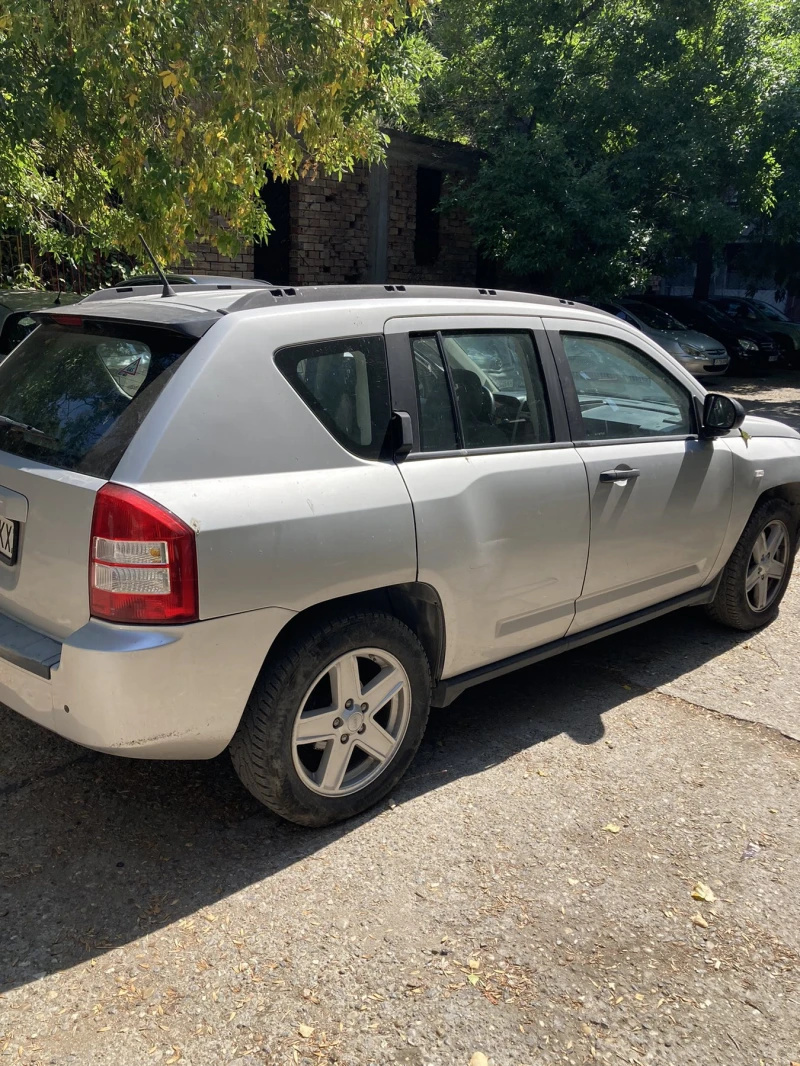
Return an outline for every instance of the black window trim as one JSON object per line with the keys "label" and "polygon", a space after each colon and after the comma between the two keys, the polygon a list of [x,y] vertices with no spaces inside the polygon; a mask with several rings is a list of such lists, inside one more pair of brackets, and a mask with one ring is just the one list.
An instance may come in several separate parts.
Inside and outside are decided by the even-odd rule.
{"label": "black window trim", "polygon": [[[403,461],[416,461],[473,455],[561,449],[574,447],[563,389],[547,330],[530,325],[512,326],[503,325],[474,327],[463,326],[439,329],[414,329],[411,321],[402,333],[390,333],[385,336],[393,411],[406,411],[411,417],[414,442],[413,448]],[[459,448],[426,452],[421,450],[418,397],[412,343],[412,338],[416,336],[436,337],[441,352],[441,334],[464,333],[527,333],[531,336],[540,365],[544,382],[544,396],[550,418],[553,440],[535,444],[507,445],[484,448]],[[460,418],[452,390],[452,381],[447,363],[443,356],[457,432],[461,432]]]}
{"label": "black window trim", "polygon": [[551,328],[547,330],[564,396],[571,432],[571,439],[576,447],[598,447],[612,445],[651,443],[699,439],[699,433],[696,427],[692,433],[656,435],[645,435],[638,437],[610,438],[600,440],[588,439],[584,436],[585,429],[577,391],[564,347],[562,337],[564,333],[574,333],[627,344],[643,357],[655,363],[689,396],[692,421],[697,427],[697,407],[693,393],[665,367],[627,338],[623,340],[611,334],[605,334],[592,323],[592,329],[578,329],[566,324],[556,329]]}

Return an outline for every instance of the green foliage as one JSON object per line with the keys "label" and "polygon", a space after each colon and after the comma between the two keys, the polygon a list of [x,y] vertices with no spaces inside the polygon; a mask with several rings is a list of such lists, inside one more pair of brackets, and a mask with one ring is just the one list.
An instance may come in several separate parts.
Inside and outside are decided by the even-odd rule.
{"label": "green foliage", "polygon": [[358,161],[380,159],[386,145],[379,126],[386,116],[397,121],[415,104],[418,82],[436,68],[436,54],[419,31],[427,0],[252,0],[210,5],[200,0],[0,0],[0,228],[30,233],[41,249],[70,258],[97,248],[137,250],[137,234],[142,231],[158,255],[175,262],[192,240],[209,240],[226,254],[237,254],[241,237],[267,236],[271,225],[258,196],[266,168],[287,180],[316,167],[340,174]]}
{"label": "green foliage", "polygon": [[739,239],[749,226],[759,226],[785,241],[800,239],[798,104],[800,97],[800,5],[790,0],[476,0],[467,7],[459,0],[442,0],[432,39],[447,58],[440,75],[427,89],[423,110],[424,128],[441,136],[453,135],[484,150],[486,156],[478,182],[457,194],[470,216],[482,248],[518,275],[528,276],[557,291],[589,295],[633,286],[676,255],[706,256],[708,268],[727,242]]}

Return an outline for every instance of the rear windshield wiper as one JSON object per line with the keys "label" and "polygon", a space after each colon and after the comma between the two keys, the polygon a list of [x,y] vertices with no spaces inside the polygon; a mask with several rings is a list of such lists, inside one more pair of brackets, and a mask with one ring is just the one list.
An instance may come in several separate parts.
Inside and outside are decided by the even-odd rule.
{"label": "rear windshield wiper", "polygon": [[52,441],[56,439],[50,434],[36,427],[14,419],[4,415],[0,415],[0,426],[13,430],[41,437]]}

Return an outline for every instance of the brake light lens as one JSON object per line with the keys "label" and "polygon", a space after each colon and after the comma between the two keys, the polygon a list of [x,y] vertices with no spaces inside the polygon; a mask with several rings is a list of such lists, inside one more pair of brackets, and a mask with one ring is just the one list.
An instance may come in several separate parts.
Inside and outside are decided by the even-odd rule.
{"label": "brake light lens", "polygon": [[135,490],[108,483],[96,495],[92,522],[89,578],[90,612],[93,617],[112,622],[140,624],[174,624],[198,620],[198,606],[196,543],[194,531],[168,510]]}
{"label": "brake light lens", "polygon": [[81,326],[83,323],[83,317],[79,315],[63,314],[51,314],[49,320],[63,326]]}

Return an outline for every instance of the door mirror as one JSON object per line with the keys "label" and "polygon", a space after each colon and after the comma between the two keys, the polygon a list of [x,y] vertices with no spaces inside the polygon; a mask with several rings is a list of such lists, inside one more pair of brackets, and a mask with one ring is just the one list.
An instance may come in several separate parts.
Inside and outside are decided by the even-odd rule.
{"label": "door mirror", "polygon": [[746,416],[745,410],[737,400],[721,394],[711,393],[704,398],[702,427],[704,436],[709,437],[720,435],[737,428],[742,424]]}

